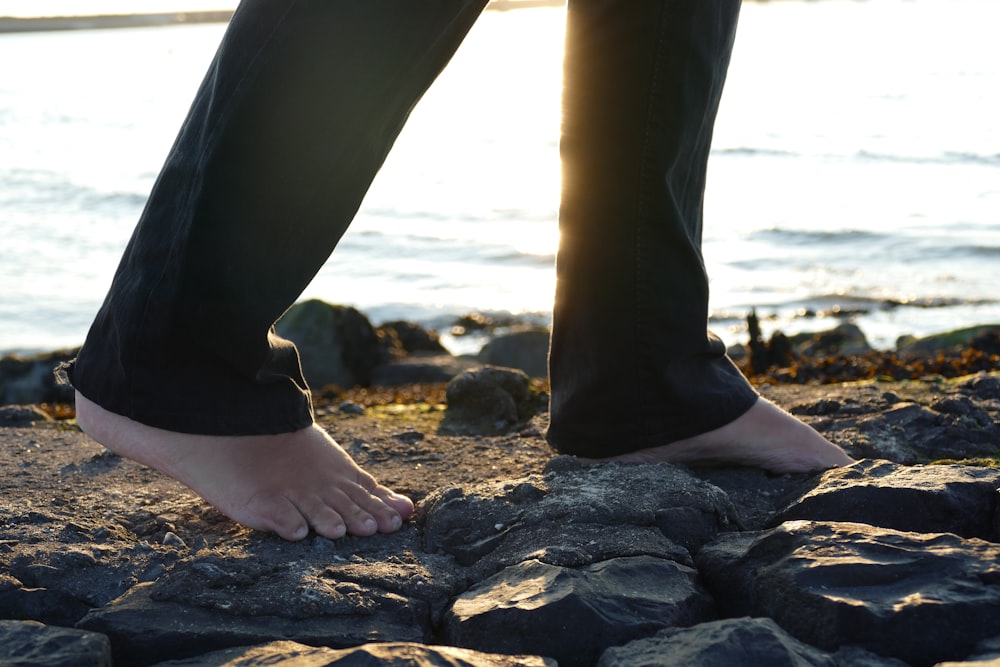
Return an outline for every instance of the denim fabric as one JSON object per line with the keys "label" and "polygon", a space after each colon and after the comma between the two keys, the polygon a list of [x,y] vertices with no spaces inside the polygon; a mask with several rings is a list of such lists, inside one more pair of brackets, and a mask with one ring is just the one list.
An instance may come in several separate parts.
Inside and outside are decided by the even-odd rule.
{"label": "denim fabric", "polygon": [[707,333],[708,282],[701,254],[703,192],[712,133],[735,34],[740,0],[664,0],[660,1],[570,0],[568,7],[562,137],[563,185],[550,367],[552,396],[549,441],[562,452],[599,457],[660,445],[708,431],[735,419],[755,403],[757,394],[727,358],[721,340]]}
{"label": "denim fabric", "polygon": [[153,190],[106,299],[68,376],[78,391],[102,407],[146,424],[175,431],[210,434],[276,433],[299,429],[312,423],[310,398],[294,347],[274,334],[272,326],[323,264],[346,229],[414,104],[444,67],[485,5],[487,0],[244,0],[238,9]]}
{"label": "denim fabric", "polygon": [[[275,335],[272,325],[297,297],[339,242],[413,105],[447,63],[487,0],[243,0],[173,147],[81,353],[68,370],[75,388],[102,407],[149,425],[180,432],[238,435],[292,431],[312,423],[311,402],[294,346]],[[732,45],[739,0],[569,0],[563,139],[564,178],[551,357],[552,403],[550,442],[562,452],[604,457],[693,435],[726,424],[751,406],[757,395],[727,359],[721,341],[706,334],[708,287],[701,256],[701,206],[711,132]]]}

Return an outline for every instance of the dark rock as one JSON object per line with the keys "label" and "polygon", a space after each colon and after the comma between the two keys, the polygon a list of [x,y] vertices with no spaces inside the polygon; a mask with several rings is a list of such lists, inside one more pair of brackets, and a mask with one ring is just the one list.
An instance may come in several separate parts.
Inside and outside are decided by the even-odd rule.
{"label": "dark rock", "polygon": [[540,657],[489,654],[448,646],[427,646],[410,643],[382,643],[337,650],[324,647],[315,647],[289,641],[280,641],[259,646],[225,649],[193,658],[160,663],[155,667],[226,667],[236,665],[259,665],[295,667],[355,667],[366,665],[385,667],[555,667],[554,662]]}
{"label": "dark rock", "polygon": [[478,650],[506,653],[525,653],[543,655],[569,665],[592,664],[606,648],[651,634],[665,627],[689,625],[714,618],[713,603],[697,582],[697,573],[692,569],[670,561],[641,556],[614,559],[574,569],[550,565],[539,561],[527,561],[504,570],[459,596],[444,618],[444,635],[449,642]]}
{"label": "dark rock", "polygon": [[111,647],[108,638],[101,634],[68,628],[49,626],[33,621],[0,620],[0,664],[9,667],[77,667],[83,665],[90,667],[112,667]]}
{"label": "dark rock", "polygon": [[969,377],[957,385],[959,390],[980,400],[1000,400],[1000,378],[995,375],[991,375],[984,372],[981,372]]}
{"label": "dark rock", "polygon": [[75,357],[78,350],[62,350],[33,356],[7,355],[0,358],[0,405],[5,404],[73,403],[73,389],[68,385],[59,383],[54,372],[61,364],[69,361]]}
{"label": "dark rock", "polygon": [[1000,635],[1000,545],[948,534],[906,533],[863,524],[796,521],[762,533],[723,534],[696,554],[698,568],[724,616],[769,617],[800,640],[828,651],[849,644],[917,666],[964,658],[982,640]]}
{"label": "dark rock", "polygon": [[319,300],[310,300],[293,305],[275,326],[276,333],[296,344],[299,351],[303,371],[310,387],[317,390],[329,385],[345,388],[371,385],[374,368],[388,360],[388,354],[381,344],[374,328],[366,317],[355,308],[329,304]]}
{"label": "dark rock", "polygon": [[447,384],[446,392],[447,410],[441,428],[442,433],[457,434],[479,434],[490,435],[504,432],[510,427],[530,417],[532,413],[531,392],[528,378],[523,371],[507,368],[485,367],[463,373]]}
{"label": "dark rock", "polygon": [[941,411],[912,402],[900,402],[883,411],[878,411],[862,416],[857,422],[857,431],[862,437],[855,441],[856,449],[854,453],[863,457],[888,459],[905,465],[942,459],[958,459],[988,456],[994,453],[1000,440],[1000,426],[980,408],[963,409],[965,398],[949,399],[934,402]]}
{"label": "dark rock", "polygon": [[846,323],[837,326],[830,330],[816,333],[800,334],[790,339],[795,352],[799,355],[811,357],[821,357],[837,355],[863,354],[872,350],[862,330],[856,324]]}
{"label": "dark rock", "polygon": [[[449,553],[464,565],[477,565],[477,575],[489,575],[501,568],[528,559],[567,559],[573,564],[591,563],[616,557],[648,555],[691,564],[689,552],[681,544],[699,545],[710,534],[735,529],[735,509],[721,490],[692,476],[681,468],[665,464],[653,465],[602,464],[560,470],[516,480],[486,483],[467,489],[453,488],[433,492],[425,501],[424,540],[427,551]],[[664,526],[672,508],[684,508],[677,516],[686,515],[684,523]],[[552,564],[564,564],[566,560],[551,560]]]}
{"label": "dark rock", "polygon": [[376,386],[388,387],[408,384],[437,383],[447,382],[466,371],[481,367],[480,361],[470,357],[458,357],[447,354],[435,354],[419,353],[412,356],[392,360],[375,368],[372,374],[372,384]]}
{"label": "dark rock", "polygon": [[817,486],[775,516],[772,525],[796,519],[866,523],[896,530],[932,533],[951,532],[964,537],[975,537],[1000,541],[995,525],[1000,477],[1000,470],[957,465],[903,466],[886,461],[864,460],[846,467],[827,471]]}
{"label": "dark rock", "polygon": [[7,405],[5,406],[0,406],[0,427],[22,427],[31,426],[38,422],[52,421],[51,417],[35,405]]}
{"label": "dark rock", "polygon": [[72,626],[93,608],[107,603],[119,596],[135,583],[138,574],[159,558],[156,554],[136,554],[126,558],[121,547],[101,546],[88,544],[89,532],[84,526],[66,525],[66,520],[49,516],[36,516],[37,521],[65,527],[61,532],[53,532],[53,542],[33,546],[22,545],[8,562],[8,575],[0,575],[0,607],[6,617],[36,620],[51,625]]}
{"label": "dark rock", "polygon": [[964,347],[969,347],[973,340],[1000,328],[1000,326],[995,325],[982,325],[954,330],[917,339],[911,338],[897,342],[897,353],[914,354],[932,355]]}
{"label": "dark rock", "polygon": [[[689,667],[693,665],[709,665],[749,667],[838,667],[842,664],[858,667],[864,665],[888,667],[891,662],[860,650],[851,652],[851,663],[841,663],[835,655],[805,644],[788,634],[770,619],[747,617],[706,622],[689,628],[672,628],[661,631],[651,637],[633,641],[623,646],[610,648],[601,656],[597,667]],[[891,661],[901,667],[905,667],[904,663]]]}
{"label": "dark rock", "polygon": [[[113,643],[115,664],[146,665],[169,659],[186,658],[220,649],[286,639],[314,645],[352,646],[368,642],[389,641],[421,642],[427,640],[427,611],[399,596],[349,582],[327,582],[303,570],[300,585],[290,584],[286,577],[274,577],[274,595],[254,591],[242,593],[244,572],[207,566],[198,571],[202,577],[189,577],[164,591],[158,591],[157,582],[136,585],[116,601],[92,611],[78,623],[77,627],[107,634]],[[171,595],[184,601],[168,600]],[[198,584],[201,588],[182,588]]]}
{"label": "dark rock", "polygon": [[391,347],[402,351],[407,354],[424,353],[437,354],[447,354],[447,351],[441,343],[437,334],[417,324],[404,321],[391,321],[383,324],[377,328],[378,334],[385,340],[391,341]]}
{"label": "dark rock", "polygon": [[531,377],[545,378],[548,374],[549,331],[544,329],[528,329],[500,335],[492,339],[479,353],[478,358],[483,364],[519,369]]}

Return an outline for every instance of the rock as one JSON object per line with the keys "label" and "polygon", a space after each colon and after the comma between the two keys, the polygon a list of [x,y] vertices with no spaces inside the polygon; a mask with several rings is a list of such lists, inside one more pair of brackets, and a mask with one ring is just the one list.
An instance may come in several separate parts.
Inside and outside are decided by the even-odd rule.
{"label": "rock", "polygon": [[112,667],[111,644],[106,636],[96,633],[61,627],[55,627],[32,621],[0,620],[0,664],[9,667],[33,667],[43,665],[47,667],[77,667],[83,665],[90,667]]}
{"label": "rock", "polygon": [[792,637],[770,619],[745,617],[705,622],[689,628],[673,628],[662,630],[655,635],[606,650],[597,663],[598,667],[688,667],[694,665],[730,665],[744,667],[838,667],[842,664],[854,667],[883,665],[887,667],[891,664],[905,667],[904,663],[883,659],[863,651],[852,651],[850,663],[841,663],[834,654],[819,650]]}
{"label": "rock", "polygon": [[310,646],[290,641],[280,641],[258,646],[227,649],[210,653],[193,658],[160,663],[155,667],[229,667],[237,665],[261,665],[295,667],[350,667],[360,665],[378,665],[382,667],[556,667],[554,662],[537,656],[505,655],[488,654],[459,648],[443,646],[427,646],[410,643],[382,643],[337,650],[331,648]]}
{"label": "rock", "polygon": [[692,569],[676,563],[647,556],[607,560],[577,569],[555,566],[533,560],[510,567],[477,585],[457,598],[444,620],[444,633],[447,640],[460,646],[493,652],[538,654],[553,658],[560,664],[577,665],[592,664],[605,649],[674,625],[691,625],[714,617],[713,602],[697,583],[697,573]]}
{"label": "rock", "polygon": [[73,403],[73,389],[68,385],[59,383],[54,373],[61,363],[67,362],[75,357],[78,350],[62,350],[53,352],[25,357],[18,355],[7,355],[0,358],[0,404]]}
{"label": "rock", "polygon": [[964,537],[1000,541],[997,522],[998,489],[1000,485],[1000,470],[957,465],[903,466],[886,461],[864,460],[846,467],[827,471],[816,487],[799,498],[773,518],[772,525],[796,519],[866,523],[896,530],[931,533],[952,532]]}
{"label": "rock", "polygon": [[375,368],[372,375],[372,385],[386,387],[410,384],[437,383],[446,383],[462,373],[481,367],[479,361],[471,357],[458,357],[447,354],[418,353],[411,356],[392,360]]}
{"label": "rock", "polygon": [[917,666],[932,665],[939,661],[962,659],[980,641],[1000,635],[1000,545],[945,533],[927,534],[903,532],[854,523],[795,521],[761,533],[724,533],[695,556],[698,568],[724,616],[769,617],[798,639],[828,651],[848,643]]}
{"label": "rock", "polygon": [[22,427],[31,426],[38,422],[43,422],[52,421],[51,417],[35,405],[8,405],[4,406],[0,406],[0,427]]}
{"label": "rock", "polygon": [[462,373],[447,384],[446,391],[447,410],[441,426],[442,433],[455,434],[476,434],[491,435],[505,432],[508,428],[530,417],[533,412],[529,379],[523,371],[507,368],[486,367]]}
{"label": "rock", "polygon": [[790,341],[795,353],[802,356],[815,357],[821,357],[839,355],[864,354],[872,350],[862,330],[856,324],[846,323],[837,326],[830,330],[816,333],[800,334],[792,337]]}
{"label": "rock", "polygon": [[548,376],[548,362],[549,332],[545,329],[526,329],[505,334],[495,337],[480,351],[478,358],[483,364],[520,369],[530,377],[544,378]]}
{"label": "rock", "polygon": [[968,347],[974,339],[1000,329],[1000,325],[993,324],[991,325],[983,325],[959,329],[949,331],[921,338],[908,338],[897,341],[897,352],[901,354],[914,354],[931,355],[952,350],[956,348]]}
{"label": "rock", "polygon": [[377,332],[386,344],[386,340],[391,348],[400,350],[406,354],[426,353],[434,355],[447,354],[447,349],[441,344],[437,334],[417,324],[404,321],[391,321],[383,324],[377,328]]}
{"label": "rock", "polygon": [[[426,606],[422,609],[402,597],[348,582],[326,582],[305,573],[298,586],[277,575],[271,582],[279,597],[256,591],[241,594],[240,589],[247,584],[241,571],[230,571],[217,566],[201,568],[202,578],[189,577],[164,590],[154,582],[136,585],[120,598],[87,614],[76,627],[106,634],[113,643],[115,664],[149,664],[166,659],[186,658],[221,649],[286,639],[313,645],[331,644],[345,646],[389,640],[419,642],[425,641],[429,622]],[[202,588],[187,588],[200,582]]]}
{"label": "rock", "polygon": [[388,354],[381,344],[374,328],[366,317],[355,308],[329,304],[319,300],[311,300],[295,304],[275,325],[276,333],[296,344],[299,351],[303,372],[311,388],[318,390],[328,385],[346,388],[371,385],[374,368],[388,360]]}
{"label": "rock", "polygon": [[857,455],[869,458],[886,458],[902,464],[912,464],[942,459],[959,459],[989,456],[995,452],[1000,441],[1000,424],[994,421],[986,411],[980,408],[962,408],[971,404],[966,400],[945,399],[937,401],[930,406],[905,401],[894,404],[887,409],[863,416],[857,422],[857,430],[863,437],[855,442]]}
{"label": "rock", "polygon": [[[454,488],[435,491],[422,503],[424,544],[427,551],[447,553],[464,565],[474,566],[475,578],[483,578],[505,567],[534,558],[555,565],[579,566],[619,557],[646,555],[692,564],[689,552],[681,544],[696,544],[722,530],[735,530],[735,509],[721,490],[692,476],[681,468],[665,464],[653,465],[602,464],[570,468],[515,480],[485,483],[468,489]],[[696,521],[668,528],[670,539],[657,526],[672,508],[685,508],[698,517]]]}

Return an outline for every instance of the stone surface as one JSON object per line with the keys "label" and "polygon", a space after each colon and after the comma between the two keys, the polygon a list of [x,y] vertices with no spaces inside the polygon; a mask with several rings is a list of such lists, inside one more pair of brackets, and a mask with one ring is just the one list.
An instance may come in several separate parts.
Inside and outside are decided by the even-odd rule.
{"label": "stone surface", "polygon": [[826,472],[817,486],[793,502],[773,518],[772,524],[798,519],[867,523],[896,530],[933,533],[952,532],[964,537],[976,537],[1000,542],[997,519],[1000,482],[1000,470],[956,465],[903,466],[886,461],[864,460],[850,466]]}
{"label": "stone surface", "polygon": [[[597,632],[585,631],[590,656],[562,664],[592,665],[600,652],[653,637],[675,644],[642,651],[656,665],[694,646],[706,657],[732,650],[732,635],[719,630],[714,616],[766,618],[816,652],[796,647],[773,628],[749,647],[765,643],[778,651],[762,665],[798,658],[849,667],[994,660],[998,652],[998,548],[996,527],[996,425],[1000,420],[1000,373],[984,373],[954,380],[762,387],[763,393],[866,461],[823,475],[773,475],[747,468],[690,469],[669,465],[583,464],[554,454],[544,441],[547,415],[539,403],[502,435],[442,433],[443,411],[434,406],[395,404],[345,411],[321,402],[316,414],[346,450],[384,483],[418,500],[418,516],[396,534],[333,541],[313,536],[295,544],[236,526],[172,480],[108,453],[63,420],[0,429],[0,610],[5,617],[96,629],[109,638],[118,664],[139,665],[171,659],[217,664],[286,659],[297,651],[348,664],[413,660],[507,664],[504,656],[456,658],[440,645],[460,599],[509,600],[460,624],[469,644],[486,651],[500,609],[519,619],[553,653],[574,651],[583,627],[611,608],[617,614]],[[662,599],[675,585],[715,611],[686,618]],[[518,590],[546,581],[538,609],[525,609],[526,596],[512,593],[515,573]],[[316,648],[282,648],[269,642],[291,639]],[[932,466],[921,463],[945,452],[953,459]],[[333,653],[356,645],[364,650],[332,658]],[[407,642],[405,651],[386,650],[385,643]],[[227,646],[229,659],[211,655]]]}
{"label": "stone surface", "polygon": [[51,417],[37,406],[33,405],[5,405],[0,407],[0,427],[16,427],[33,426],[36,422],[52,421]]}
{"label": "stone surface", "polygon": [[723,535],[700,551],[695,560],[723,615],[769,617],[800,640],[826,650],[853,643],[880,655],[897,658],[915,666],[966,657],[978,642],[1000,634],[1000,545],[975,539],[963,539],[951,534],[907,533],[855,523],[797,521],[785,523],[771,531]]}
{"label": "stone surface", "polygon": [[14,355],[6,355],[0,358],[0,405],[67,402],[72,400],[73,393],[69,385],[58,384],[54,371],[60,364],[68,361],[76,356],[76,350],[62,350],[54,352],[28,356]]}
{"label": "stone surface", "polygon": [[393,359],[374,368],[372,372],[372,384],[376,386],[388,387],[408,384],[448,382],[463,373],[481,367],[481,363],[473,357],[458,357],[447,354],[418,353],[406,357]]}
{"label": "stone surface", "polygon": [[[684,469],[666,464],[654,466],[622,464],[583,466],[569,462],[541,476],[484,484],[467,489],[453,488],[437,492],[425,499],[424,546],[428,551],[448,553],[465,566],[476,566],[476,571],[486,576],[502,568],[534,557],[558,565],[584,565],[616,557],[648,555],[690,564],[690,555],[683,543],[695,545],[722,530],[735,530],[735,509],[721,490],[696,478]],[[668,538],[656,519],[674,508],[683,508],[698,518],[683,525],[665,526],[673,538]]]}
{"label": "stone surface", "polygon": [[698,665],[709,665],[749,667],[853,667],[905,667],[905,663],[890,659],[884,659],[859,649],[831,653],[815,648],[796,639],[783,630],[771,619],[742,617],[702,623],[689,628],[674,628],[663,630],[652,636],[606,650],[598,662],[598,667],[688,667]]}
{"label": "stone surface", "polygon": [[111,645],[107,637],[101,634],[68,628],[47,626],[33,621],[0,620],[0,663],[6,667],[77,667],[85,665],[89,667],[112,667]]}
{"label": "stone surface", "polygon": [[371,385],[374,368],[389,359],[388,353],[382,345],[374,328],[367,318],[355,308],[330,304],[319,300],[310,300],[294,304],[275,325],[276,333],[296,344],[299,352],[303,372],[310,387],[317,391],[330,384],[344,388]]}
{"label": "stone surface", "polygon": [[714,617],[713,601],[698,584],[696,571],[668,560],[640,556],[612,559],[575,569],[550,565],[532,559],[504,570],[459,596],[445,617],[443,634],[450,643],[493,652],[541,654],[568,665],[593,664],[605,649],[651,633],[666,627],[691,625]]}
{"label": "stone surface", "polygon": [[548,361],[549,333],[547,329],[529,329],[499,335],[486,344],[477,356],[483,364],[520,369],[530,377],[545,378],[548,374]]}
{"label": "stone surface", "polygon": [[528,418],[532,412],[533,403],[528,376],[524,372],[514,369],[488,366],[462,373],[449,382],[446,389],[446,398],[448,407],[442,427],[444,431],[455,434],[497,434]]}
{"label": "stone surface", "polygon": [[336,650],[324,647],[315,647],[288,641],[281,641],[258,646],[227,649],[188,659],[160,663],[155,667],[238,667],[254,665],[297,667],[358,667],[365,665],[388,667],[556,667],[554,662],[537,656],[497,655],[444,646],[433,647],[409,643],[375,643],[348,649]]}

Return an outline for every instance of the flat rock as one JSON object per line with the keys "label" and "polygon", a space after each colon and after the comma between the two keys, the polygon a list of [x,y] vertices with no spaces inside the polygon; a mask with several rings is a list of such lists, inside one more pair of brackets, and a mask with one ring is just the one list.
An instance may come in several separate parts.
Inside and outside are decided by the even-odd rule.
{"label": "flat rock", "polygon": [[772,525],[795,519],[867,523],[896,530],[932,533],[951,532],[961,536],[1000,541],[1000,520],[998,516],[1000,470],[957,465],[905,466],[886,461],[864,460],[843,468],[827,471],[815,487],[775,515]]}
{"label": "flat rock", "polygon": [[448,553],[463,565],[474,566],[478,576],[488,576],[502,567],[533,558],[559,565],[579,566],[614,557],[648,555],[691,564],[689,548],[696,548],[722,530],[736,530],[736,510],[723,491],[677,466],[610,463],[584,466],[559,458],[546,474],[461,488],[443,489],[425,500],[424,545],[428,551]]}
{"label": "flat rock", "polygon": [[485,651],[538,654],[553,658],[561,664],[576,665],[592,664],[606,648],[648,635],[665,627],[689,625],[716,617],[712,600],[697,582],[697,571],[674,562],[646,556],[613,559],[575,569],[550,565],[534,560],[510,567],[475,586],[458,597],[444,618],[444,634],[449,643]]}
{"label": "flat rock", "polygon": [[622,646],[607,649],[597,663],[598,667],[689,667],[693,665],[730,665],[742,667],[868,667],[907,667],[898,660],[883,658],[854,647],[833,653],[826,652],[795,639],[770,619],[744,617],[705,622],[689,628],[674,628],[663,630],[648,638],[636,640]]}
{"label": "flat rock", "polygon": [[90,667],[112,667],[111,646],[108,637],[101,634],[68,628],[48,626],[38,622],[28,621],[0,620],[0,663],[6,667],[77,667],[83,665]]}
{"label": "flat rock", "polygon": [[353,667],[361,665],[378,665],[382,667],[556,667],[554,662],[537,656],[506,655],[488,654],[455,647],[441,646],[435,647],[409,643],[374,643],[354,648],[336,650],[331,648],[310,646],[290,641],[280,641],[257,646],[221,650],[193,658],[160,663],[155,667],[235,667],[253,665],[300,667]]}
{"label": "flat rock", "polygon": [[828,651],[845,644],[854,644],[878,654],[919,666],[965,658],[980,641],[1000,635],[1000,545],[954,535],[904,532],[853,523],[795,521],[761,533],[723,534],[700,551],[695,561],[723,615],[769,617],[800,640]]}

